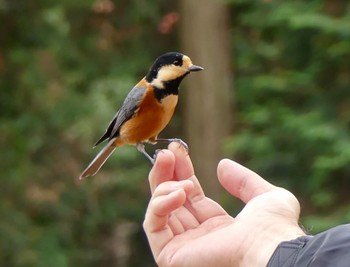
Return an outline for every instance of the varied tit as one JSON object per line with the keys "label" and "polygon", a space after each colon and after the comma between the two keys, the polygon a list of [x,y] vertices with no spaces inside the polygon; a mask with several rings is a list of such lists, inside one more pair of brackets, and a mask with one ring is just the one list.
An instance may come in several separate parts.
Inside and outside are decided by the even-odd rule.
{"label": "varied tit", "polygon": [[187,148],[187,146],[181,139],[159,139],[158,135],[166,126],[172,117],[178,100],[179,85],[185,76],[192,72],[203,70],[200,66],[194,65],[189,57],[180,53],[174,52],[169,52],[157,58],[147,74],[129,93],[118,111],[106,130],[105,134],[96,142],[95,146],[106,140],[109,142],[106,145],[93,160],[80,176],[80,179],[89,176],[95,175],[111,154],[116,148],[126,144],[135,145],[137,149],[147,157],[153,165],[154,160],[145,150],[144,144],[145,142],[154,144],[158,142],[167,142],[178,141]]}

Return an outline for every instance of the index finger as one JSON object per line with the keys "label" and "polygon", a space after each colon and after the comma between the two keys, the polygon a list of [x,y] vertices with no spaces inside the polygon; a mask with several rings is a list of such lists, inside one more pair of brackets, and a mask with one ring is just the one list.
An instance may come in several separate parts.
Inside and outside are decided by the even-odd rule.
{"label": "index finger", "polygon": [[149,182],[152,195],[158,185],[166,181],[168,181],[173,180],[175,164],[175,159],[174,155],[171,151],[167,150],[161,150],[157,155],[156,161],[149,174]]}
{"label": "index finger", "polygon": [[153,167],[150,172],[149,177],[149,181],[152,194],[158,185],[166,181],[177,181],[189,179],[194,183],[194,188],[193,192],[189,195],[189,199],[197,197],[204,197],[204,194],[200,184],[197,178],[195,177],[192,163],[187,151],[180,145],[176,142],[172,142],[169,146],[169,150],[164,149],[160,151],[157,155],[156,161]]}
{"label": "index finger", "polygon": [[231,160],[227,159],[224,159],[220,161],[217,172],[218,172],[218,178],[220,182],[227,191],[236,197],[240,199],[245,203],[249,202],[249,201],[257,196],[262,194],[276,189],[276,187],[265,180],[257,174],[249,169]]}
{"label": "index finger", "polygon": [[169,150],[172,151],[175,157],[174,178],[174,179],[179,180],[183,180],[188,179],[192,181],[194,185],[194,189],[188,196],[188,200],[193,200],[198,198],[200,199],[204,197],[204,193],[200,184],[197,178],[194,173],[194,170],[192,162],[190,158],[187,150],[182,146],[175,142],[174,142],[169,145]]}

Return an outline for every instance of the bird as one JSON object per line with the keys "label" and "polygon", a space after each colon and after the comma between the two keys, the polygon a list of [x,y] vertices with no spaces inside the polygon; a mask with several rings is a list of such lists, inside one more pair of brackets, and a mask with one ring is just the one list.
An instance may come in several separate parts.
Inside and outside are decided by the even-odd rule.
{"label": "bird", "polygon": [[129,92],[120,108],[108,126],[105,132],[95,144],[96,146],[105,141],[108,142],[87,167],[80,175],[79,179],[95,175],[115,149],[124,145],[134,145],[137,149],[141,153],[154,165],[154,158],[149,155],[145,149],[145,143],[155,144],[161,142],[165,142],[169,143],[174,141],[178,142],[188,149],[187,144],[180,139],[176,138],[163,139],[157,137],[160,133],[167,125],[170,121],[174,113],[178,100],[179,86],[182,81],[189,73],[203,70],[205,68],[193,64],[191,59],[187,56],[178,52],[167,52],[156,59],[146,75]]}

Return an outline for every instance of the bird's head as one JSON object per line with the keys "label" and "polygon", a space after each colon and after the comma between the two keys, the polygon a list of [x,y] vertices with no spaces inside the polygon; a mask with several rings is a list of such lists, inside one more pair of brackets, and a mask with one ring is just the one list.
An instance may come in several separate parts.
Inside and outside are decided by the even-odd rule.
{"label": "bird's head", "polygon": [[163,88],[165,83],[170,83],[168,82],[176,81],[180,82],[186,75],[192,72],[203,70],[201,66],[194,65],[189,57],[183,54],[176,52],[168,52],[158,57],[150,69],[146,77],[146,80],[151,83],[155,86],[159,88]]}

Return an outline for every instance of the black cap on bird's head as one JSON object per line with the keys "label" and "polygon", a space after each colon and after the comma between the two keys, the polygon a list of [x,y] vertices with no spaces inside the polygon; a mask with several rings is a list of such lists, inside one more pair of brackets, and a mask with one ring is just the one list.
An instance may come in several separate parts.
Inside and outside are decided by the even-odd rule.
{"label": "black cap on bird's head", "polygon": [[194,65],[189,57],[183,54],[176,52],[169,52],[160,56],[156,59],[154,63],[151,67],[146,77],[147,82],[151,82],[156,79],[160,81],[160,82],[164,82],[177,79],[186,76],[188,73],[203,70],[201,66]]}

